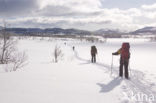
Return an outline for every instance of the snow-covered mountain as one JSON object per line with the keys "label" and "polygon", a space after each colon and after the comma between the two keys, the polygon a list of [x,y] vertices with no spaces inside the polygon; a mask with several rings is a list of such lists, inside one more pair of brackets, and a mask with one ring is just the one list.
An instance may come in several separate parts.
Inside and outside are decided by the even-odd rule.
{"label": "snow-covered mountain", "polygon": [[[18,34],[32,34],[32,35],[37,33],[41,33],[42,35],[42,33],[53,34],[63,34],[67,35],[65,34],[69,35],[67,34],[82,35],[90,35],[92,34],[97,35],[101,35],[114,36],[112,37],[116,36],[128,34],[138,35],[142,34],[145,35],[153,34],[151,35],[156,35],[156,27],[146,27],[139,29],[128,33],[121,30],[115,29],[101,29],[94,31],[81,30],[72,28],[70,29],[54,28],[47,28],[43,29],[39,28],[7,28],[7,31],[12,32]],[[0,31],[2,28],[2,26],[0,26]]]}
{"label": "snow-covered mountain", "polygon": [[122,34],[124,33],[117,29],[100,29],[96,31],[95,30],[95,34],[107,35],[108,34]]}
{"label": "snow-covered mountain", "polygon": [[61,33],[66,34],[75,34],[86,35],[90,35],[91,33],[91,32],[84,30],[75,29],[71,28],[73,29],[69,29],[55,28],[48,28],[44,30],[46,33],[50,33],[57,34]]}
{"label": "snow-covered mountain", "polygon": [[98,35],[113,35],[111,34],[115,35],[118,34],[122,34],[124,33],[116,29],[100,29],[96,31],[92,31],[94,32],[85,30],[73,29],[74,28],[69,29],[55,28],[47,28],[43,29],[37,28],[7,28],[7,31],[19,34],[23,34],[34,33],[44,33],[59,34],[72,34],[85,35],[89,35],[93,34]]}
{"label": "snow-covered mountain", "polygon": [[59,34],[76,34],[85,35],[89,35],[92,33],[89,31],[74,29],[69,29],[55,28],[47,28],[43,29],[37,28],[7,28],[7,31],[19,34],[23,34],[34,33],[44,33]]}
{"label": "snow-covered mountain", "polygon": [[156,36],[156,27],[146,27],[139,29],[135,31],[131,32],[131,34],[155,34]]}

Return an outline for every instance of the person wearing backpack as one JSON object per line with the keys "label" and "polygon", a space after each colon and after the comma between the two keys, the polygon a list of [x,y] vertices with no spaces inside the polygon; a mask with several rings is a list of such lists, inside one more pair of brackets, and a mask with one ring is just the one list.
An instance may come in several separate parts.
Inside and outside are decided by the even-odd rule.
{"label": "person wearing backpack", "polygon": [[123,43],[122,46],[117,52],[111,54],[114,55],[119,55],[120,53],[120,62],[119,75],[121,78],[123,75],[123,68],[124,66],[125,74],[125,78],[128,79],[129,78],[128,65],[129,65],[130,53],[129,51],[130,47],[129,43],[125,42],[127,43]]}
{"label": "person wearing backpack", "polygon": [[72,47],[74,52],[75,49],[75,46]]}
{"label": "person wearing backpack", "polygon": [[96,58],[97,50],[96,46],[92,45],[94,46],[91,46],[91,62],[93,63],[94,62],[95,63],[96,62]]}

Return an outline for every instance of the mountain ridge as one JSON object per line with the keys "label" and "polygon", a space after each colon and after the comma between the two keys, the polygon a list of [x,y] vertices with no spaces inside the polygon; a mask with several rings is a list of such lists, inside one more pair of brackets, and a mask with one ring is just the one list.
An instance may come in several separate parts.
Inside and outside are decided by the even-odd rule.
{"label": "mountain ridge", "polygon": [[146,27],[144,27],[136,30],[132,32],[129,33],[132,34],[136,34],[134,35],[145,34],[152,34],[156,35],[156,27],[148,26]]}
{"label": "mountain ridge", "polygon": [[[67,29],[59,28],[47,28],[43,29],[39,28],[6,28],[7,31],[10,32],[18,34],[30,34],[28,33],[33,34],[31,33],[35,34],[36,33],[40,34],[38,33],[53,34],[64,34],[75,35],[73,34],[82,35],[93,35],[91,34],[100,35],[122,35],[126,34],[137,35],[148,34],[152,34],[156,35],[156,27],[150,27],[146,26],[148,27],[141,28],[131,32],[124,32],[117,29],[101,29],[94,31],[83,30],[72,28]],[[2,30],[2,28],[4,27],[0,26],[0,30]]]}

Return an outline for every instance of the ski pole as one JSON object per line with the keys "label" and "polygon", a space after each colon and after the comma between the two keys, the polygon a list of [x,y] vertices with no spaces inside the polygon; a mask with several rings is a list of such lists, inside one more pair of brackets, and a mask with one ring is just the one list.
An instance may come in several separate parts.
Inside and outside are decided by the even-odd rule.
{"label": "ski pole", "polygon": [[112,56],[111,67],[111,74],[112,76],[112,72],[113,64],[113,54]]}
{"label": "ski pole", "polygon": [[99,57],[97,53],[97,59],[99,62]]}
{"label": "ski pole", "polygon": [[129,69],[130,73],[129,73],[131,77],[131,72],[130,63],[130,59],[129,62]]}

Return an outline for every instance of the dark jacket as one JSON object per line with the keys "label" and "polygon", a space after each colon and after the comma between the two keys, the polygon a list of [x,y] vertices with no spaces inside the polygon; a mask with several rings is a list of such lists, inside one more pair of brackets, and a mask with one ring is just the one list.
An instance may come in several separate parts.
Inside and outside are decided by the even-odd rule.
{"label": "dark jacket", "polygon": [[91,46],[91,54],[97,54],[97,50],[96,46]]}

